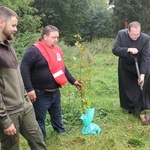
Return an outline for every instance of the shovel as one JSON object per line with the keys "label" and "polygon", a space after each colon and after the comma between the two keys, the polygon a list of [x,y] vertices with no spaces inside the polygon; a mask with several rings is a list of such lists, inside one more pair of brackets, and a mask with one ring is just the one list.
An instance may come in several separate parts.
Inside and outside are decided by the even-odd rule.
{"label": "shovel", "polygon": [[[143,113],[140,114],[141,122],[142,120],[142,125],[146,125],[150,124],[150,112],[149,114],[146,110],[146,101],[144,95],[143,88],[141,84],[140,83],[140,88],[142,96],[142,100],[143,108],[144,108]],[[133,57],[135,58],[135,64],[138,77],[139,80],[140,78],[140,73],[138,64],[137,57]]]}

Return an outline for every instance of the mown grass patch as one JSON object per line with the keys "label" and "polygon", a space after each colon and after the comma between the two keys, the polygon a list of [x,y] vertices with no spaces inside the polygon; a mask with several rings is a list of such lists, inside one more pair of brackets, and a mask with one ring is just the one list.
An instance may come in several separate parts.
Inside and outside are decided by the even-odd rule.
{"label": "mown grass patch", "polygon": [[[85,43],[90,53],[92,60],[91,69],[91,74],[89,90],[89,96],[91,103],[91,107],[95,107],[95,114],[92,122],[98,124],[102,130],[99,135],[83,135],[81,132],[83,125],[82,121],[80,120],[81,112],[81,105],[80,101],[79,92],[73,85],[68,84],[61,89],[62,101],[62,107],[63,119],[64,125],[68,132],[61,134],[56,134],[53,130],[49,121],[49,116],[47,116],[46,124],[47,126],[47,138],[46,143],[49,150],[150,150],[150,141],[149,143],[150,135],[150,126],[142,126],[139,117],[129,114],[125,111],[120,108],[119,100],[118,95],[118,88],[117,65],[117,58],[112,54],[111,49],[113,45],[113,39],[101,39],[95,41],[91,43]],[[78,78],[78,68],[75,67],[72,58],[74,57],[78,58],[78,51],[76,47],[68,47],[62,43],[61,43],[64,50],[66,63],[69,69],[74,76]],[[27,150],[29,149],[24,139],[21,139],[22,150],[26,149]]]}

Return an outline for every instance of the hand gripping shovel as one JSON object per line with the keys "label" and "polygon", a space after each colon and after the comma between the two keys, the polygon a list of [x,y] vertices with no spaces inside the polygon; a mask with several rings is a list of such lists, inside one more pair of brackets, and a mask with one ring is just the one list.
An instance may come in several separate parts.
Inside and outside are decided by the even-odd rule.
{"label": "hand gripping shovel", "polygon": [[[144,108],[143,113],[140,114],[141,122],[142,120],[142,125],[146,125],[150,124],[150,113],[146,112],[145,108],[146,110],[146,101],[144,95],[143,88],[141,84],[140,87],[140,88],[142,96],[142,100],[143,108]],[[138,77],[139,80],[140,78],[140,73],[138,64],[137,59],[137,57],[133,57],[135,58],[135,64]]]}

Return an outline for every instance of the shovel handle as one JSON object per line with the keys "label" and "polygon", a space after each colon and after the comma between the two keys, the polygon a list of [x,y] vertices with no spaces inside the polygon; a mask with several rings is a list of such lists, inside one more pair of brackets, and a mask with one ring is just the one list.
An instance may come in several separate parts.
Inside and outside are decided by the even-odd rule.
{"label": "shovel handle", "polygon": [[[138,77],[139,81],[140,79],[140,73],[138,64],[137,57],[135,57],[135,64]],[[143,88],[141,84],[140,85],[140,89],[143,90]]]}
{"label": "shovel handle", "polygon": [[[146,101],[144,96],[143,87],[140,83],[140,87],[142,95],[143,108],[145,109],[146,107]],[[137,57],[134,57],[135,61],[136,71],[137,71],[138,79],[140,79],[140,73],[138,64]]]}

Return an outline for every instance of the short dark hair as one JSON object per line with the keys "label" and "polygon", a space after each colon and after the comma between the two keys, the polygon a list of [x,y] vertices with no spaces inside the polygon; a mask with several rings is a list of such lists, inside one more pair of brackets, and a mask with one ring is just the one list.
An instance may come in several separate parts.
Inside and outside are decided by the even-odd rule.
{"label": "short dark hair", "polygon": [[139,22],[135,21],[131,22],[128,26],[128,30],[130,31],[131,27],[136,27],[134,28],[140,27],[141,29],[141,26]]}
{"label": "short dark hair", "polygon": [[11,17],[15,16],[17,19],[18,17],[17,13],[12,10],[11,9],[4,6],[1,6],[0,9],[0,19],[5,19],[3,20],[8,21]]}
{"label": "short dark hair", "polygon": [[48,35],[51,33],[49,32],[58,31],[59,32],[58,28],[52,25],[47,25],[43,30],[41,34],[41,38],[43,39],[45,34]]}

